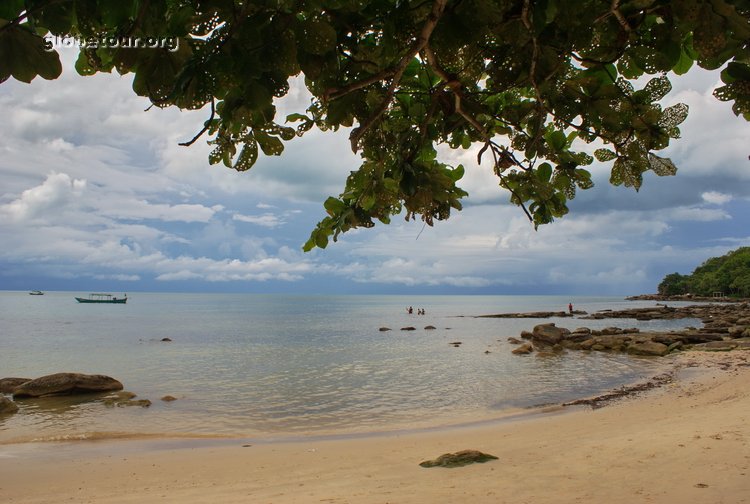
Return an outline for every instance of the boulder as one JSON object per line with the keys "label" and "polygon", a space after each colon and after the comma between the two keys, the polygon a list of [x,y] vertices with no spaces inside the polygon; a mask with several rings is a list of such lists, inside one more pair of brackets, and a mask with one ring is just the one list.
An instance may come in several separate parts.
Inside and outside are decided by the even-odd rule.
{"label": "boulder", "polygon": [[451,468],[460,467],[474,463],[484,463],[493,460],[497,460],[498,457],[475,450],[464,450],[457,452],[444,454],[435,459],[421,462],[419,465],[426,468],[437,467],[442,467]]}
{"label": "boulder", "polygon": [[554,323],[548,323],[546,324],[540,324],[534,327],[532,333],[532,339],[534,343],[548,345],[554,345],[559,343],[565,335],[569,334],[569,330],[562,328],[557,328]]}
{"label": "boulder", "polygon": [[668,346],[662,343],[646,340],[648,341],[636,342],[631,343],[627,348],[627,352],[634,355],[655,356],[663,356],[667,354],[669,350]]}
{"label": "boulder", "polygon": [[31,380],[22,384],[15,388],[13,394],[13,398],[22,398],[81,394],[122,390],[122,383],[113,378],[103,375],[89,375],[77,373],[56,373]]}
{"label": "boulder", "polygon": [[523,343],[522,341],[517,338],[513,337],[508,337],[507,340],[509,343],[514,344],[519,344]]}
{"label": "boulder", "polygon": [[391,328],[387,327],[380,327],[379,330],[381,332],[391,331]]}
{"label": "boulder", "polygon": [[8,377],[0,379],[0,393],[7,394],[12,394],[15,388],[20,385],[26,382],[32,380],[29,378]]}
{"label": "boulder", "polygon": [[435,330],[436,328],[437,327],[430,325],[428,325],[423,328],[426,330]]}
{"label": "boulder", "polygon": [[406,326],[408,327],[403,327],[402,326],[401,331],[415,331],[416,329],[416,328],[412,326]]}
{"label": "boulder", "polygon": [[0,416],[8,414],[12,414],[18,412],[18,406],[12,401],[6,397],[0,394]]}

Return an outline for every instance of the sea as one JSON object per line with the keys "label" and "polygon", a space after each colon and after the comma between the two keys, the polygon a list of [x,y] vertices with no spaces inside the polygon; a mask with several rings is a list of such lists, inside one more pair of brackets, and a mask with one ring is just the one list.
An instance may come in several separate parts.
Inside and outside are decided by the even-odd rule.
{"label": "sea", "polygon": [[558,354],[513,355],[508,339],[547,321],[570,329],[614,326],[656,330],[700,326],[700,321],[689,319],[674,321],[637,321],[633,319],[581,320],[577,318],[528,319],[476,318],[488,314],[566,310],[569,303],[586,312],[652,306],[654,301],[627,301],[621,297],[539,296],[260,295],[256,294],[128,293],[128,304],[78,304],[74,298],[87,292],[47,292],[41,297],[22,292],[1,291],[0,296],[0,377],[37,377],[62,371],[109,375],[122,382],[126,390],[151,401],[151,406],[107,407],[99,396],[79,396],[18,400],[19,412],[0,417],[0,444],[128,438],[238,438],[271,441],[320,436],[342,436],[439,428],[489,421],[522,414],[543,406],[594,395],[659,374],[666,365],[665,360],[599,352],[565,352]]}

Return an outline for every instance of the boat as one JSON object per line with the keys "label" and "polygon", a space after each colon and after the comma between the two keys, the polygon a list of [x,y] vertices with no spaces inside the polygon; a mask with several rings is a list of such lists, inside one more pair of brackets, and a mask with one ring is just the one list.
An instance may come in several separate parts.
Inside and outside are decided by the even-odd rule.
{"label": "boat", "polygon": [[127,294],[120,298],[115,297],[111,294],[105,293],[91,293],[88,298],[74,297],[80,303],[98,303],[121,304],[125,304],[127,301]]}
{"label": "boat", "polygon": [[29,295],[44,295],[44,292],[38,290],[34,290],[29,292]]}

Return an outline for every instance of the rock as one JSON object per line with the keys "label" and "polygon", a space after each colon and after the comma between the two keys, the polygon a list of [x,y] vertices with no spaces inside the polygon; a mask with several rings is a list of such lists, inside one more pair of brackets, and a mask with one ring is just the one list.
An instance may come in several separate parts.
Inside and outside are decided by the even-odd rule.
{"label": "rock", "polygon": [[435,459],[421,462],[419,465],[426,468],[437,467],[442,467],[451,468],[460,467],[474,463],[484,463],[493,460],[497,460],[498,457],[475,450],[464,450],[457,452],[444,454]]}
{"label": "rock", "polygon": [[455,347],[459,347],[462,343],[461,341],[453,341],[455,342],[450,342],[447,344],[451,345]]}
{"label": "rock", "polygon": [[381,332],[391,331],[391,328],[387,327],[380,327],[379,330]]}
{"label": "rock", "polygon": [[533,352],[533,347],[530,343],[525,343],[511,351],[513,352],[511,353],[518,355],[528,354],[532,352]]}
{"label": "rock", "polygon": [[17,412],[19,408],[15,403],[6,397],[0,394],[0,416],[12,414]]}
{"label": "rock", "polygon": [[401,331],[412,331],[416,330],[416,328],[412,326],[406,326],[408,327],[403,327],[402,326]]}
{"label": "rock", "polygon": [[172,339],[167,337],[163,338],[159,341],[166,342],[172,342]]}
{"label": "rock", "polygon": [[430,325],[428,325],[423,328],[426,330],[435,330],[436,328],[437,327]]}
{"label": "rock", "polygon": [[171,402],[176,400],[178,399],[170,395],[166,395],[162,397],[161,396],[161,400],[165,402]]}
{"label": "rock", "polygon": [[122,390],[124,385],[110,376],[100,375],[89,375],[77,373],[56,373],[31,380],[20,385],[14,389],[13,398],[19,398],[40,397],[49,396],[81,394]]}
{"label": "rock", "polygon": [[527,331],[522,331],[520,335],[522,339],[531,339],[533,338],[533,334],[531,332]]}
{"label": "rock", "polygon": [[729,341],[715,341],[694,345],[693,349],[697,350],[714,351],[729,351],[733,350],[737,347],[737,343]]}
{"label": "rock", "polygon": [[520,344],[523,342],[517,338],[513,337],[508,337],[507,340],[509,342],[512,344]]}
{"label": "rock", "polygon": [[0,379],[0,393],[7,394],[12,394],[14,389],[18,386],[26,382],[32,380],[29,378],[8,377]]}
{"label": "rock", "polygon": [[546,345],[554,345],[559,343],[565,335],[569,334],[569,330],[562,328],[557,328],[554,323],[549,323],[545,324],[540,324],[534,327],[532,333],[532,340],[536,343],[540,343]]}
{"label": "rock", "polygon": [[647,340],[648,341],[636,342],[631,343],[627,348],[627,352],[634,355],[655,356],[662,356],[667,354],[669,350],[667,345],[660,343]]}
{"label": "rock", "polygon": [[735,325],[737,326],[732,326],[728,328],[728,333],[731,338],[738,338],[743,337],[743,333],[747,330],[746,326]]}

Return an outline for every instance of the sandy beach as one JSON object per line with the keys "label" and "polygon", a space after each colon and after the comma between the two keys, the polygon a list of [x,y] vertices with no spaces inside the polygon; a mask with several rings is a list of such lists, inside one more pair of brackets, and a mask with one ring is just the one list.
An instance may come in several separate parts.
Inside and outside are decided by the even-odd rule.
{"label": "sandy beach", "polygon": [[[216,503],[383,503],[398,504],[435,502],[510,503],[750,503],[750,351],[726,352],[686,352],[676,357],[676,380],[645,395],[630,397],[599,409],[574,408],[474,426],[343,439],[297,440],[293,442],[257,443],[242,440],[222,441],[149,440],[9,445],[0,448],[0,495],[8,503],[141,503],[145,502]],[[456,468],[422,468],[419,463],[446,453],[472,448],[497,456],[498,460]]]}

